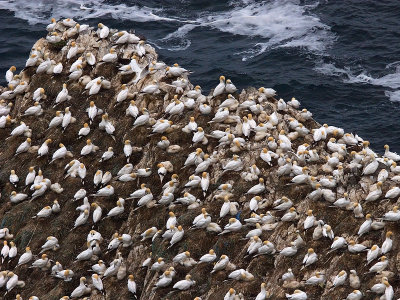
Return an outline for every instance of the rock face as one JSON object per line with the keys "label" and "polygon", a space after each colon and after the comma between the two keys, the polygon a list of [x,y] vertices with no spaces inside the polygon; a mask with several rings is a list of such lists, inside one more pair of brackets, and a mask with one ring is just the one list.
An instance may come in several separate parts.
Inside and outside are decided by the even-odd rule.
{"label": "rock face", "polygon": [[[64,39],[52,44],[45,39],[40,40],[32,47],[41,54],[47,53],[50,59],[63,64],[62,74],[36,73],[38,63],[20,72],[20,78],[27,86],[26,91],[10,100],[13,105],[9,114],[13,120],[0,130],[0,150],[1,228],[8,228],[18,249],[17,257],[2,264],[1,270],[11,270],[25,283],[25,287],[16,287],[3,298],[13,300],[18,292],[24,300],[34,295],[43,300],[57,299],[70,294],[79,284],[79,277],[86,277],[91,287],[91,266],[101,259],[108,265],[117,257],[123,257],[117,276],[103,277],[104,295],[94,288],[86,296],[90,299],[134,299],[127,287],[128,274],[133,274],[138,288],[137,299],[223,299],[231,287],[235,290],[236,299],[255,299],[264,281],[272,299],[285,299],[285,293],[291,294],[297,289],[306,292],[309,299],[343,299],[355,289],[360,290],[365,300],[380,297],[367,291],[385,275],[398,296],[399,230],[397,222],[374,223],[375,227],[359,237],[358,231],[365,218],[355,218],[353,203],[360,203],[364,214],[379,219],[395,205],[398,197],[384,201],[384,194],[399,182],[390,160],[379,159],[378,168],[367,176],[361,174],[370,161],[372,150],[360,139],[350,143],[340,130],[321,126],[301,111],[289,106],[280,110],[277,99],[263,91],[250,88],[232,95],[240,102],[229,106],[230,117],[222,122],[210,122],[228,94],[198,97],[192,108],[186,107],[181,115],[169,115],[164,112],[176,94],[181,101],[188,103],[187,92],[194,89],[185,72],[179,77],[188,82],[180,89],[172,83],[178,78],[164,69],[158,70],[149,69],[149,62],[157,61],[157,54],[150,45],[145,44],[146,54],[137,61],[144,70],[140,79],[134,74],[122,75],[117,66],[129,64],[132,55],[137,53],[136,44],[116,44],[111,32],[108,38],[102,39],[92,30],[72,35],[59,23],[55,29]],[[278,251],[295,242],[298,247],[297,254],[288,258],[280,254],[254,256],[246,254],[250,241],[244,237],[255,225],[244,226],[240,231],[219,235],[204,228],[190,229],[194,218],[205,208],[212,220],[223,228],[233,216],[244,225],[252,213],[249,204],[254,196],[245,193],[258,182],[259,178],[264,179],[266,190],[259,194],[261,198],[256,213],[266,216],[271,212],[273,217],[264,222],[258,217],[263,229],[259,239],[272,242]],[[389,264],[382,273],[367,273],[377,259],[366,265],[366,252],[350,253],[346,247],[330,252],[332,241],[329,237],[319,236],[315,221],[307,231],[303,224],[309,210],[323,224],[329,224],[335,235],[361,243],[369,248],[376,244],[381,247],[388,231],[393,232],[393,248],[386,254]],[[95,202],[102,207],[104,217],[120,197],[125,199],[125,209],[122,215],[103,219],[94,225],[91,211],[88,223],[71,230],[79,213],[76,209],[83,202],[71,200],[79,189],[84,188],[88,195],[98,192],[92,180],[97,170],[108,171],[114,176],[110,182],[115,191],[110,197],[88,197],[90,203]],[[64,281],[51,275],[50,271],[30,267],[32,262],[16,267],[18,259],[28,245],[37,257],[48,236],[57,237],[60,248],[45,252],[53,262],[59,261],[65,269],[71,269],[75,274],[71,281]],[[144,183],[150,188],[155,200],[160,200],[163,194],[163,185],[173,179],[178,175],[174,197],[178,198],[189,192],[197,198],[200,205],[149,205],[138,209],[137,199],[126,199]],[[188,178],[194,173],[196,166],[183,167],[186,159],[197,148],[211,155],[212,162],[207,171],[211,182],[204,194],[200,187],[185,188]],[[159,236],[142,242],[140,234],[154,226],[164,233],[169,211],[173,211],[185,232],[183,239],[172,247]],[[214,264],[204,263],[189,267],[171,262],[176,254],[186,251],[197,261],[212,248],[218,256],[227,255],[232,263],[227,269],[210,274]],[[43,172],[43,177],[61,185],[63,191],[59,193],[49,188],[43,195],[30,201],[32,191],[25,187],[25,179],[30,166]],[[140,267],[151,252],[152,264],[161,256],[166,264],[162,271],[173,265],[176,274],[171,284],[165,288],[153,289],[161,273]],[[127,182],[118,181],[117,173],[127,162],[123,149],[125,140],[130,140],[134,150],[129,159],[134,171],[150,167],[152,175]],[[66,58],[72,39],[76,42],[83,57],[90,51],[96,58],[97,64],[91,66],[83,58],[80,80],[70,80],[68,70],[78,57]],[[102,253],[88,261],[75,261],[76,256],[86,248],[86,238],[91,229],[100,232],[104,240],[100,244]],[[245,137],[241,119],[251,111],[237,104],[252,99],[259,103],[260,107],[252,107],[254,121],[269,128]],[[285,149],[283,140],[277,150],[270,148],[281,159],[273,158],[269,164],[259,156],[267,146],[269,136],[279,143],[281,133],[291,137],[290,149]],[[115,132],[111,135],[100,129],[101,113],[91,123],[86,111],[91,101],[108,116],[108,120],[115,126]],[[149,124],[133,128],[134,118],[125,114],[130,100],[134,100],[140,112],[146,107],[150,114]],[[15,156],[16,149],[27,137],[23,135],[9,138],[10,132],[22,121],[32,130],[25,133],[32,141],[28,151]],[[58,111],[64,111],[68,106],[75,121],[64,130],[59,126],[49,129],[49,123]],[[281,220],[288,210],[274,211],[275,201],[284,197],[290,198],[297,213],[293,220],[286,222]],[[132,235],[133,243],[128,247],[119,246],[117,250],[107,251],[108,243],[115,232]],[[44,89],[46,98],[39,101],[44,113],[37,116],[24,116],[24,112],[33,105],[33,94],[39,87]],[[350,286],[348,278],[343,286],[331,288],[334,278],[343,269],[350,278],[350,270],[356,270],[361,284]],[[74,158],[86,166],[87,174],[85,178],[65,176],[64,168]],[[203,129],[207,137],[193,146],[193,133],[182,131],[192,116]],[[384,168],[389,175],[382,185],[382,195],[375,201],[366,203],[365,199],[369,192],[380,187],[376,185],[378,176]],[[209,135],[214,130],[224,130],[229,127],[234,137],[246,138],[237,145],[231,137],[225,145]],[[57,199],[62,211],[44,219],[33,218],[44,206],[51,205]],[[189,273],[196,284],[186,291],[173,291],[172,285],[183,278]],[[162,117],[174,124],[163,134],[151,134],[151,126]],[[89,80],[102,76],[106,80],[97,94],[89,95],[85,86]],[[225,281],[234,269],[244,269],[254,276],[253,280]],[[225,196],[238,204],[236,213],[219,218]],[[243,170],[223,172],[223,167],[237,154],[244,165]],[[326,276],[326,284],[306,286],[305,281],[318,271]],[[303,183],[295,185],[290,181],[303,166],[308,166],[306,174],[311,175]],[[318,256],[318,261],[302,269],[302,261],[310,247]],[[98,63],[113,46],[116,50],[119,60],[114,63]],[[64,158],[49,163],[61,142],[70,153]],[[83,156],[79,155],[88,138],[99,148],[96,152]],[[65,82],[71,99],[55,106],[55,101]],[[9,202],[12,191],[29,194],[28,199],[17,204]],[[153,95],[140,92],[155,79],[161,92]],[[47,139],[51,139],[48,155],[39,158],[36,151]],[[128,99],[118,104],[116,100],[123,83],[129,90]],[[323,195],[317,199],[311,199],[318,181],[325,184]],[[162,135],[167,137],[173,147],[163,150],[156,146]],[[349,204],[344,208],[332,207],[334,201],[343,197],[348,194]],[[156,170],[161,161],[168,170],[162,184]],[[314,133],[303,134],[302,127],[319,132],[326,129],[327,135],[319,140]],[[78,132],[86,122],[91,129],[88,137],[78,138]],[[113,147],[114,157],[106,161],[99,161],[108,147]],[[212,107],[211,115],[202,114],[198,108],[206,102]],[[16,188],[9,180],[11,169],[20,177]],[[283,281],[281,276],[292,268],[294,279]],[[285,163],[290,163],[289,173],[278,175]],[[249,171],[256,164],[260,173],[256,176]],[[220,184],[231,184],[233,189],[222,190]],[[311,160],[313,149],[319,158]],[[336,182],[330,188],[325,181]],[[2,87],[1,93],[10,90]],[[333,137],[339,141],[329,141]],[[304,242],[299,243],[299,235]]]}

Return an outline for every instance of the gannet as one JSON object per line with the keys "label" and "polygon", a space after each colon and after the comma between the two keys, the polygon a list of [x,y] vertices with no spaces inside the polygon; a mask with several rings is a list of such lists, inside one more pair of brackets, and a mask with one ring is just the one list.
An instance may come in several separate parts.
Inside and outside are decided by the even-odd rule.
{"label": "gannet", "polygon": [[108,37],[109,33],[109,28],[101,23],[98,24],[98,28],[97,35],[102,39],[104,39]]}
{"label": "gannet", "polygon": [[347,244],[346,240],[342,237],[335,237],[331,245],[331,250],[329,251],[333,251],[346,247],[347,245]]}
{"label": "gannet", "polygon": [[14,192],[11,192],[10,197],[10,201],[13,203],[18,203],[28,198],[28,195],[23,193],[17,193],[16,191],[12,191]]}
{"label": "gannet", "polygon": [[27,68],[30,67],[35,66],[37,62],[39,57],[38,56],[37,54],[31,54],[25,64],[26,69]]}
{"label": "gannet", "polygon": [[159,257],[155,263],[153,263],[150,269],[152,270],[150,271],[158,271],[162,269],[164,267],[165,263],[162,257]]}
{"label": "gannet", "polygon": [[[16,95],[22,94],[25,93],[28,88],[28,83],[27,85],[25,81],[21,81],[15,88],[13,91],[13,94]],[[9,112],[10,111],[6,112],[9,113]]]}
{"label": "gannet", "polygon": [[68,95],[67,85],[64,82],[63,87],[63,88],[59,93],[56,98],[55,103],[57,104],[61,103],[65,101],[69,101],[72,97]]}
{"label": "gannet", "polygon": [[167,248],[170,248],[175,244],[182,240],[182,239],[184,235],[184,231],[181,225],[180,226],[179,224],[178,229],[173,235],[171,238],[170,242],[170,246]]}
{"label": "gannet", "polygon": [[225,78],[224,76],[220,76],[219,81],[220,79],[220,82],[216,87],[213,92],[213,97],[215,97],[221,95],[223,92],[224,94],[225,88]]}
{"label": "gannet", "polygon": [[288,294],[286,293],[285,295],[287,299],[298,300],[306,300],[307,298],[307,294],[304,292],[300,290],[295,290],[293,294]]}
{"label": "gannet", "polygon": [[7,293],[11,291],[11,290],[17,286],[18,282],[18,275],[13,273],[14,272],[9,272],[7,275],[9,278],[6,284]]}
{"label": "gannet", "polygon": [[[36,70],[37,75],[38,74],[46,72],[51,66],[51,61],[49,57],[49,53],[45,53],[44,55],[44,59],[42,63],[40,63]],[[52,36],[57,39],[58,35],[56,33]]]}
{"label": "gannet", "polygon": [[362,252],[363,251],[367,251],[367,247],[361,244],[356,244],[354,240],[350,240],[348,243],[348,248],[349,252],[354,253]]}
{"label": "gannet", "polygon": [[31,146],[31,139],[29,138],[27,138],[24,142],[20,144],[16,150],[14,157],[15,156],[16,156],[20,154],[28,151]]}
{"label": "gannet", "polygon": [[53,128],[58,126],[62,124],[63,119],[64,115],[60,112],[62,111],[56,111],[56,116],[50,121],[48,129]]}
{"label": "gannet", "polygon": [[69,78],[71,80],[75,80],[79,79],[82,75],[83,71],[82,70],[82,65],[80,64],[79,63],[76,67],[76,69],[70,73]]}
{"label": "gannet", "polygon": [[127,285],[128,287],[128,291],[134,295],[136,297],[137,286],[134,280],[134,277],[131,273],[128,277],[128,281]]}
{"label": "gannet", "polygon": [[12,120],[10,115],[8,114],[6,115],[4,115],[0,116],[0,128],[4,128],[10,124],[11,124]]}
{"label": "gannet", "polygon": [[76,56],[78,52],[78,46],[77,46],[75,41],[73,41],[70,43],[70,47],[67,53],[67,58],[68,60]]}
{"label": "gannet", "polygon": [[16,187],[19,181],[19,178],[17,174],[16,176],[15,170],[11,170],[10,173],[9,180],[11,184],[15,187]]}
{"label": "gannet", "polygon": [[249,272],[243,269],[239,269],[239,270],[232,271],[228,276],[229,279],[238,280],[246,281],[250,281],[254,279],[254,276]]}
{"label": "gannet", "polygon": [[295,279],[295,277],[293,273],[291,268],[288,268],[287,272],[283,274],[281,278],[283,282],[284,281],[288,281],[288,282],[294,279]]}
{"label": "gannet", "polygon": [[135,102],[136,101],[132,100],[131,99],[129,107],[126,110],[126,115],[129,115],[135,118],[139,115],[139,111],[136,105],[135,106]]}
{"label": "gannet", "polygon": [[394,206],[393,209],[388,212],[386,212],[382,218],[382,220],[391,221],[399,221],[400,219],[400,211],[398,210],[398,206]]}
{"label": "gannet", "polygon": [[10,248],[7,241],[3,241],[3,247],[0,254],[2,258],[2,263],[4,263],[4,260],[8,257],[10,249]]}
{"label": "gannet", "polygon": [[50,266],[48,266],[50,262],[48,256],[47,258],[47,254],[42,254],[41,258],[38,259],[33,262],[31,266],[33,268],[37,268],[44,269],[44,270],[49,267]]}
{"label": "gannet", "polygon": [[106,62],[107,63],[113,63],[117,61],[118,57],[116,53],[114,48],[111,48],[108,54],[104,55],[102,59],[102,61]]}
{"label": "gannet", "polygon": [[20,125],[16,127],[11,131],[9,139],[11,137],[13,137],[20,136],[24,134],[29,131],[29,126],[27,126],[24,122],[20,122]]}
{"label": "gannet", "polygon": [[73,118],[69,107],[66,107],[64,113],[61,125],[62,125],[63,131],[65,131],[68,125],[74,122],[75,122],[75,118]]}
{"label": "gannet", "polygon": [[91,194],[91,196],[98,197],[105,197],[110,196],[114,194],[114,189],[111,185],[107,185],[107,186],[102,188],[99,190],[98,190],[96,194]]}
{"label": "gannet", "polygon": [[365,199],[366,202],[370,202],[378,200],[382,194],[382,188],[381,190],[382,184],[382,182],[378,182],[376,185],[376,189],[370,192]]}
{"label": "gannet", "polygon": [[31,261],[33,257],[32,253],[29,246],[25,248],[25,253],[21,255],[19,259],[16,267],[20,266],[21,265],[25,264]]}
{"label": "gannet", "polygon": [[83,202],[83,204],[77,207],[76,210],[82,212],[84,212],[86,210],[90,211],[90,204],[87,197],[84,197]]}
{"label": "gannet", "polygon": [[378,257],[381,254],[381,250],[378,245],[374,245],[368,250],[367,255],[367,265],[369,264]]}
{"label": "gannet", "polygon": [[117,206],[113,208],[108,212],[107,217],[113,217],[122,214],[124,211],[124,205],[123,207],[124,202],[122,198],[119,198],[119,199],[116,203]]}
{"label": "gannet", "polygon": [[70,230],[72,230],[82,225],[86,224],[87,221],[89,217],[89,212],[90,211],[86,210],[82,212],[81,212],[77,219],[75,220],[74,227]]}
{"label": "gannet", "polygon": [[218,234],[220,235],[232,232],[239,231],[241,230],[242,226],[241,222],[238,220],[234,218],[230,218],[229,221],[230,222],[226,225],[225,225],[224,229],[225,230]]}
{"label": "gannet", "polygon": [[[47,139],[40,147],[38,150],[38,157],[40,157],[44,156],[48,154],[49,150],[48,143],[49,145],[52,141],[51,139]],[[27,183],[26,185],[28,185]]]}
{"label": "gannet", "polygon": [[53,73],[54,74],[61,74],[63,70],[63,66],[61,62],[60,62],[56,64],[52,67]]}
{"label": "gannet", "polygon": [[393,162],[397,162],[400,161],[400,155],[396,154],[398,153],[390,152],[389,149],[389,145],[385,145],[384,148],[385,148],[385,152],[383,156],[389,158],[389,159],[395,161]]}
{"label": "gannet", "polygon": [[291,245],[292,246],[286,247],[279,252],[281,255],[286,256],[288,257],[293,256],[297,253],[297,249],[298,250],[296,245],[292,242],[291,241]]}
{"label": "gannet", "polygon": [[325,275],[320,272],[316,271],[318,272],[315,272],[315,275],[307,279],[305,283],[307,285],[316,285],[323,284],[325,281]]}
{"label": "gannet", "polygon": [[100,206],[95,202],[94,201],[91,205],[91,207],[95,208],[94,209],[93,214],[93,223],[95,223],[95,224],[99,221],[101,220],[102,212],[102,210]]}
{"label": "gannet", "polygon": [[43,110],[39,102],[35,102],[34,104],[35,105],[30,107],[26,110],[25,111],[23,116],[38,116],[42,114],[43,112]]}
{"label": "gannet", "polygon": [[204,115],[209,115],[211,112],[211,106],[207,105],[209,104],[204,103],[202,104],[200,104],[199,107],[200,113]]}
{"label": "gannet", "polygon": [[232,94],[236,92],[237,90],[237,89],[233,83],[232,83],[230,79],[227,79],[226,81],[225,90],[227,93]]}
{"label": "gannet", "polygon": [[54,19],[56,18],[51,18],[51,23],[46,26],[46,30],[50,32],[54,31],[55,27],[57,24],[56,20]]}
{"label": "gannet", "polygon": [[181,67],[176,63],[171,67],[166,67],[166,73],[174,77],[178,77],[183,75],[184,73],[188,73],[189,71],[182,67]]}
{"label": "gannet", "polygon": [[171,274],[169,270],[168,270],[164,272],[164,276],[160,279],[159,279],[155,285],[156,288],[165,287],[171,284],[172,280],[172,278]]}
{"label": "gannet", "polygon": [[145,108],[143,108],[142,111],[143,114],[136,119],[133,125],[133,128],[135,128],[139,126],[142,126],[148,124],[149,120],[149,113],[147,109]]}
{"label": "gannet", "polygon": [[201,186],[203,193],[204,198],[206,194],[210,183],[209,174],[207,172],[203,172],[202,175],[200,183],[200,185]]}
{"label": "gannet", "polygon": [[375,273],[383,271],[388,265],[389,261],[387,260],[386,256],[381,256],[380,259],[380,261],[376,263],[371,267],[370,268],[368,273]]}
{"label": "gannet", "polygon": [[372,220],[371,215],[369,214],[366,215],[366,220],[364,222],[360,227],[357,234],[360,236],[362,236],[364,234],[369,232],[371,228]]}
{"label": "gannet", "polygon": [[78,287],[73,290],[75,291],[72,292],[70,297],[73,298],[79,298],[86,294],[90,293],[91,289],[90,288],[86,286],[85,281],[86,283],[86,279],[85,277],[81,277],[80,279],[80,283]]}
{"label": "gannet", "polygon": [[348,294],[347,298],[345,299],[348,300],[358,300],[362,299],[363,295],[359,290],[354,290],[352,293]]}
{"label": "gannet", "polygon": [[343,270],[342,269],[335,277],[332,284],[332,288],[338,287],[339,286],[344,285],[345,282],[347,278],[347,272]]}
{"label": "gannet", "polygon": [[385,293],[384,291],[385,299],[388,300],[392,300],[394,296],[394,292],[393,288],[389,283],[387,280],[384,280],[383,282],[385,286]]}
{"label": "gannet", "polygon": [[156,94],[160,92],[159,87],[159,86],[156,80],[154,80],[151,82],[153,83],[146,86],[142,89],[141,93],[148,94]]}
{"label": "gannet", "polygon": [[100,161],[99,162],[107,161],[108,160],[114,156],[113,147],[108,147],[107,151],[104,152],[102,156]]}
{"label": "gannet", "polygon": [[314,216],[313,217],[313,213],[312,210],[308,210],[307,212],[307,216],[304,222],[304,230],[306,230],[313,227],[315,224],[316,220]]}
{"label": "gannet", "polygon": [[248,190],[246,194],[257,195],[263,193],[265,190],[264,180],[263,178],[259,178],[259,184],[256,185],[252,187]]}
{"label": "gannet", "polygon": [[144,48],[145,42],[143,41],[139,41],[136,46],[136,52],[139,57],[143,57],[146,53],[145,46]]}
{"label": "gannet", "polygon": [[12,233],[11,235],[9,230],[6,226],[5,228],[1,228],[0,231],[0,239],[12,239],[13,237]]}
{"label": "gannet", "polygon": [[67,154],[68,151],[67,150],[65,146],[61,143],[59,145],[59,149],[54,152],[52,157],[52,161],[50,163],[54,162],[55,160],[64,158]]}
{"label": "gannet", "polygon": [[74,19],[68,18],[67,19],[63,19],[62,22],[63,25],[69,27],[74,27],[76,25],[76,21],[72,20]]}
{"label": "gannet", "polygon": [[394,234],[390,231],[389,230],[386,234],[386,238],[382,245],[381,249],[381,253],[384,254],[389,253],[387,252],[391,251],[393,242],[391,238],[391,236]]}
{"label": "gannet", "polygon": [[335,236],[334,237],[334,233],[330,225],[326,224],[324,224],[322,228],[322,234],[324,237],[328,237],[329,239],[333,240]]}
{"label": "gannet", "polygon": [[90,260],[92,258],[93,254],[93,250],[89,241],[85,244],[87,245],[87,249],[79,253],[76,258],[76,261],[81,261]]}
{"label": "gannet", "polygon": [[186,290],[188,289],[196,283],[196,282],[191,279],[191,275],[186,275],[184,280],[178,281],[178,282],[174,284],[173,288],[175,288],[181,290]]}

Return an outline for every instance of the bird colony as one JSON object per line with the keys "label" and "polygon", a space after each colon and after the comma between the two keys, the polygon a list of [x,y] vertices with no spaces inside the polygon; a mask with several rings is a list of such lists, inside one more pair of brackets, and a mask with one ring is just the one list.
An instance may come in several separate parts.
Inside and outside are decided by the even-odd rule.
{"label": "bird colony", "polygon": [[209,96],[203,95],[201,87],[192,85],[188,79],[190,71],[176,64],[169,66],[158,60],[154,49],[135,33],[110,29],[101,22],[96,29],[69,19],[54,20],[47,27],[48,35],[34,45],[24,68],[18,75],[13,65],[6,73],[7,87],[0,89],[0,120],[1,258],[0,289],[3,299],[30,300],[61,299],[219,299],[223,300],[254,299],[348,299],[398,299],[400,261],[398,240],[400,213],[397,202],[400,195],[400,157],[386,145],[384,155],[376,154],[363,139],[338,127],[317,124],[308,109],[301,109],[298,99],[283,101],[272,88],[247,89],[240,92],[230,80],[221,76]]}

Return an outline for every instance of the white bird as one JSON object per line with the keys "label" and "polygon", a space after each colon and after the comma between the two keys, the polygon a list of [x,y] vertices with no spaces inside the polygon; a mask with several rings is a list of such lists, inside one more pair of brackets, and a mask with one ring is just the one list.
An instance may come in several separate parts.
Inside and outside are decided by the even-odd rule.
{"label": "white bird", "polygon": [[31,261],[33,257],[33,255],[30,249],[30,247],[26,247],[25,249],[25,253],[21,255],[18,261],[17,266],[25,264]]}
{"label": "white bird", "polygon": [[134,280],[134,276],[133,275],[129,275],[128,277],[128,281],[127,285],[128,287],[128,291],[134,295],[135,297],[137,290],[137,286]]}
{"label": "white bird", "polygon": [[230,217],[229,222],[226,226],[225,224],[224,231],[220,233],[218,234],[221,235],[232,232],[239,231],[241,230],[242,226],[241,222],[237,219],[233,218],[231,218]]}
{"label": "white bird", "polygon": [[345,282],[347,278],[347,272],[343,270],[342,269],[335,277],[332,284],[332,288],[333,288],[344,285]]}
{"label": "white bird", "polygon": [[28,151],[31,146],[31,139],[29,138],[27,138],[24,142],[19,145],[15,153],[15,156]]}
{"label": "white bird", "polygon": [[103,56],[102,61],[106,62],[107,63],[113,63],[117,61],[118,57],[116,53],[114,48],[111,48],[109,53]]}
{"label": "white bird", "polygon": [[224,94],[225,88],[225,78],[224,76],[220,76],[219,81],[220,79],[220,82],[216,87],[213,92],[213,97],[215,97],[221,95],[223,92]]}
{"label": "white bird", "polygon": [[100,38],[103,39],[107,38],[109,34],[109,28],[103,24],[101,23],[98,24],[98,29],[97,33]]}
{"label": "white bird", "polygon": [[306,300],[307,298],[307,294],[304,292],[300,290],[295,290],[293,294],[288,294],[286,293],[285,295],[287,299],[296,300]]}
{"label": "white bird", "polygon": [[303,266],[306,267],[318,261],[318,257],[316,253],[314,252],[313,248],[309,248],[308,251],[303,260]]}
{"label": "white bird", "polygon": [[86,282],[86,278],[85,277],[81,277],[79,286],[75,288],[71,294],[70,298],[79,298],[86,294],[90,293],[91,289],[92,288],[87,287],[85,283]]}
{"label": "white bird", "polygon": [[56,98],[56,99],[55,103],[57,104],[61,103],[65,101],[69,101],[72,97],[68,95],[67,85],[64,82],[63,87],[63,88],[59,93]]}
{"label": "white bird", "polygon": [[259,183],[250,188],[247,192],[247,194],[257,195],[263,193],[265,191],[265,187],[264,180],[263,178],[259,178]]}
{"label": "white bird", "polygon": [[366,215],[366,220],[364,222],[360,227],[357,234],[360,236],[364,234],[369,232],[371,228],[372,220],[371,215],[369,214]]}
{"label": "white bird", "polygon": [[386,234],[386,238],[382,245],[381,249],[381,253],[384,254],[388,253],[392,248],[393,242],[391,238],[391,236],[394,234],[390,231],[389,230]]}
{"label": "white bird", "polygon": [[184,280],[178,281],[178,282],[174,284],[173,288],[180,290],[186,290],[193,286],[195,283],[196,282],[191,279],[191,275],[187,274],[189,275],[186,275]]}
{"label": "white bird", "polygon": [[91,196],[100,197],[105,197],[110,196],[114,194],[114,189],[111,185],[107,185],[107,186],[102,188],[99,190],[98,190],[96,194],[92,194]]}

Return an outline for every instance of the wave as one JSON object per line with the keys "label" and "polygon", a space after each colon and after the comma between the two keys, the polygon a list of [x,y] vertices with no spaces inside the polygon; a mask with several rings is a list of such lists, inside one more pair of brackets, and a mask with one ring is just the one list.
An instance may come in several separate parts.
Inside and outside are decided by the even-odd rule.
{"label": "wave", "polygon": [[236,54],[243,54],[243,61],[252,58],[270,49],[279,48],[302,48],[314,52],[322,52],[334,42],[335,36],[330,30],[329,26],[322,23],[318,17],[310,13],[311,9],[316,7],[319,3],[317,2],[312,5],[300,5],[298,1],[281,0],[269,1],[255,1],[243,0],[230,3],[231,8],[226,11],[215,13],[211,12],[204,16],[198,18],[189,25],[184,25],[174,32],[166,36],[163,40],[167,40],[173,38],[187,39],[186,34],[197,27],[207,27],[236,35],[256,38],[262,41],[250,45],[250,49]]}
{"label": "wave", "polygon": [[2,0],[0,3],[0,9],[6,10],[14,12],[16,18],[26,20],[30,25],[41,24],[49,24],[51,16],[57,19],[66,18],[73,18],[80,20],[96,19],[106,16],[110,16],[114,19],[119,20],[133,20],[137,22],[163,21],[174,22],[179,22],[179,18],[162,17],[162,9],[152,8],[143,6],[120,4],[111,4],[107,3],[103,0],[54,0],[38,0],[34,1],[18,0]]}
{"label": "wave", "polygon": [[376,86],[380,86],[392,89],[394,90],[389,91],[385,91],[385,95],[389,97],[390,101],[396,102],[400,102],[400,90],[396,90],[400,88],[400,62],[395,62],[387,65],[384,69],[393,69],[393,73],[390,73],[377,78],[375,78],[367,73],[365,70],[355,71],[348,67],[340,68],[331,63],[326,63],[318,64],[314,69],[320,73],[330,76],[340,77],[343,82],[347,83],[364,84],[368,84]]}
{"label": "wave", "polygon": [[[248,49],[238,54],[243,56],[243,61],[275,48],[300,48],[315,52],[322,52],[334,41],[335,37],[328,26],[321,21],[317,16],[312,14],[311,10],[320,4],[315,1],[310,5],[301,5],[299,0],[274,0],[270,1],[240,0],[229,2],[226,10],[216,12],[203,10],[191,12],[194,19],[188,17],[173,17],[161,8],[154,8],[143,6],[122,4],[112,4],[102,0],[39,0],[35,1],[17,0],[8,1],[0,0],[0,8],[14,12],[16,17],[25,20],[31,24],[48,24],[51,17],[58,19],[69,17],[79,20],[98,19],[105,16],[118,20],[133,20],[137,22],[144,22],[159,21],[185,23],[185,24],[155,43],[164,48],[174,51],[187,49],[191,43],[187,33],[198,27],[207,28],[242,36],[257,39],[257,42],[250,42]],[[182,16],[178,13],[174,15]]]}

